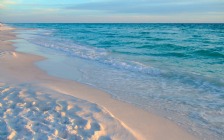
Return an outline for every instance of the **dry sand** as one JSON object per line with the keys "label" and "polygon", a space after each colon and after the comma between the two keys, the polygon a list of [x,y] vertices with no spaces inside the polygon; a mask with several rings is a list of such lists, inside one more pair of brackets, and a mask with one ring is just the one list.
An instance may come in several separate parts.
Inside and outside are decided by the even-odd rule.
{"label": "dry sand", "polygon": [[[0,112],[0,123],[5,124],[5,137],[20,137],[19,132],[14,129],[20,127],[29,129],[32,133],[26,135],[34,138],[34,134],[42,137],[47,136],[53,138],[72,138],[72,136],[87,139],[129,139],[152,140],[194,140],[196,138],[172,122],[168,120],[147,112],[129,104],[113,99],[107,94],[101,91],[85,85],[72,81],[57,78],[50,76],[43,71],[37,68],[34,64],[36,61],[40,61],[44,59],[43,57],[16,52],[12,46],[12,44],[9,40],[17,39],[10,27],[6,27],[7,29],[0,29],[0,82],[2,82],[0,89],[0,101],[7,105],[2,106],[4,112]],[[28,114],[27,110],[31,110],[31,112],[35,112],[34,108],[38,108],[42,118],[34,117],[36,115],[30,115],[31,119],[33,116],[34,121],[30,122],[26,118],[30,119],[27,115]],[[17,114],[21,114],[22,112],[21,124],[10,126],[11,119]],[[83,124],[68,122],[68,124],[57,123],[63,121],[63,116],[74,121],[77,117],[81,120],[85,120]],[[36,102],[40,105],[43,103],[46,107],[50,103],[50,108],[43,108],[40,106],[31,106],[32,102]],[[38,128],[35,124],[45,125],[45,120],[47,120],[46,124],[50,123],[51,124],[48,128],[42,127]],[[80,131],[76,132],[75,127],[80,128]],[[86,131],[83,127],[91,129],[90,131]],[[56,111],[62,116],[52,113]],[[9,104],[13,101],[14,108]],[[56,133],[62,130],[63,134]],[[78,106],[81,110],[78,109],[73,106]],[[68,109],[70,105],[73,109]],[[47,112],[47,116],[43,115]],[[5,102],[4,98],[8,99]],[[93,126],[88,124],[93,123]],[[7,116],[9,112],[10,117]],[[12,96],[9,94],[15,94]],[[19,102],[20,100],[24,103]],[[26,116],[24,121],[24,116]]]}

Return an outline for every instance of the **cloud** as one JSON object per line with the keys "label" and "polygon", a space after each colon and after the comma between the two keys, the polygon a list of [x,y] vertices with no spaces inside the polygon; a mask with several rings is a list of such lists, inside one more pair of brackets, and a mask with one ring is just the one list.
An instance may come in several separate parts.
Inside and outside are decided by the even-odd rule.
{"label": "cloud", "polygon": [[12,0],[0,0],[0,9],[5,9],[8,5],[12,5],[17,4],[17,2]]}
{"label": "cloud", "polygon": [[0,9],[4,9],[6,7],[4,5],[0,4]]}
{"label": "cloud", "polygon": [[98,2],[92,2],[79,4],[75,4],[71,6],[68,6],[64,7],[65,9],[82,10],[86,10],[101,11],[111,13],[127,13],[134,14],[132,13],[143,14],[167,14],[180,13],[207,12],[213,12],[224,11],[224,2],[223,2],[219,0],[213,0],[217,2],[210,1],[208,0],[203,2],[199,0],[200,1],[194,2],[196,1],[188,1],[166,0],[168,1],[160,0],[128,0],[130,1],[125,0],[121,1],[118,1],[114,0],[116,1]]}
{"label": "cloud", "polygon": [[67,0],[65,1],[57,0],[5,0],[0,0],[0,20],[7,22],[50,22],[207,22],[224,22],[224,0],[84,0]]}
{"label": "cloud", "polygon": [[1,0],[1,4],[4,5],[16,4],[17,2],[14,0]]}

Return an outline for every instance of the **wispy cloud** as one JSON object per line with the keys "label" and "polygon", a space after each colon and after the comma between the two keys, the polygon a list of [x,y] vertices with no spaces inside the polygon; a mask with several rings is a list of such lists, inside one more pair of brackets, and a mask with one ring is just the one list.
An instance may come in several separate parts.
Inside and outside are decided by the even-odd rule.
{"label": "wispy cloud", "polygon": [[0,0],[0,9],[4,9],[9,5],[13,5],[17,4],[17,1],[15,0]]}
{"label": "wispy cloud", "polygon": [[37,21],[46,22],[113,22],[182,22],[201,22],[224,22],[224,0],[84,0],[68,0],[64,1],[60,0],[0,0],[0,20],[6,21],[21,22]]}
{"label": "wispy cloud", "polygon": [[132,0],[130,1],[124,0],[122,1],[117,1],[97,2],[92,2],[79,4],[75,4],[70,6],[66,6],[65,9],[84,10],[88,10],[101,11],[113,13],[130,13],[151,14],[162,14],[177,13],[184,12],[182,13],[191,12],[189,13],[196,12],[211,12],[224,11],[224,1],[219,1],[215,2],[207,1],[203,2],[199,0],[199,1],[195,2],[191,1],[183,1],[169,0],[165,1],[159,0],[157,1],[151,0]]}
{"label": "wispy cloud", "polygon": [[17,1],[15,0],[0,0],[1,5],[5,5],[4,6],[8,5],[17,4]]}
{"label": "wispy cloud", "polygon": [[4,9],[6,7],[4,5],[0,4],[0,9]]}

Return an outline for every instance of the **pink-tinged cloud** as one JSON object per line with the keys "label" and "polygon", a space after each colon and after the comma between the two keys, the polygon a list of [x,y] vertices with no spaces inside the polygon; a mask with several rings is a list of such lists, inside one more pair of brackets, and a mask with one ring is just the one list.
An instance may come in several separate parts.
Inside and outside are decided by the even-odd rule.
{"label": "pink-tinged cloud", "polygon": [[224,1],[222,0],[157,0],[90,0],[71,0],[61,1],[57,0],[53,1],[40,0],[36,1],[26,0],[1,0],[0,9],[0,21],[7,22],[37,22],[37,18],[39,22],[220,22],[224,23]]}

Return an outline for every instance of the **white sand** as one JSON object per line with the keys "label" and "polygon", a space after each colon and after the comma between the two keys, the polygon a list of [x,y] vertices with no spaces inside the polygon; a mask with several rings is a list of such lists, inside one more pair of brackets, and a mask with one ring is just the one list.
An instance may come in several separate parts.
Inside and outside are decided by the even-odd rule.
{"label": "white sand", "polygon": [[135,139],[130,132],[126,130],[123,126],[106,111],[97,105],[92,103],[69,96],[66,96],[60,93],[46,89],[41,88],[33,87],[28,84],[24,84],[17,86],[10,85],[8,84],[0,83],[0,139],[30,139],[34,138],[39,139],[85,139],[83,140],[90,139]]}
{"label": "white sand", "polygon": [[12,44],[9,40],[15,39],[15,35],[10,30],[1,30],[0,35],[0,82],[2,82],[0,85],[0,138],[13,138],[17,139],[22,138],[26,139],[39,138],[44,139],[48,137],[54,139],[58,139],[62,138],[71,139],[75,137],[78,139],[122,139],[157,140],[194,140],[194,137],[173,123],[165,119],[149,113],[126,103],[112,99],[109,95],[103,92],[85,85],[80,84],[76,82],[63,79],[56,78],[48,75],[43,71],[37,68],[34,64],[34,62],[38,61],[45,59],[38,56],[16,52],[12,46]]}

